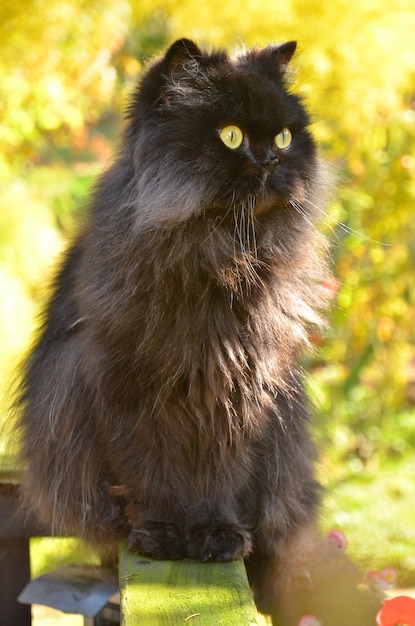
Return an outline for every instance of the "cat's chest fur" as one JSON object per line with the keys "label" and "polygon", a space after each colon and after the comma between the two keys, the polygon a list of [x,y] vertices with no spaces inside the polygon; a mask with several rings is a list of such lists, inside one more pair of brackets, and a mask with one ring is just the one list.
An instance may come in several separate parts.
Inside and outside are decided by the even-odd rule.
{"label": "cat's chest fur", "polygon": [[[91,384],[100,388],[99,397],[129,417],[134,433],[148,428],[148,414],[155,415],[153,424],[165,420],[165,427],[158,425],[159,430],[175,428],[197,449],[196,440],[207,437],[226,444],[251,437],[257,428],[258,435],[269,419],[266,407],[273,403],[278,392],[287,391],[292,383],[293,360],[299,347],[308,341],[304,326],[314,314],[307,300],[307,289],[298,289],[307,274],[301,259],[293,256],[289,267],[275,256],[276,243],[268,234],[258,238],[255,248],[235,242],[234,233],[204,223],[200,226],[142,238],[141,245],[123,248],[122,255],[111,256],[112,274],[106,270],[101,279],[89,282],[80,274],[78,314],[90,320],[83,331],[89,340],[85,342],[85,350],[96,355],[98,365],[85,374],[93,378]],[[95,255],[87,261],[91,268],[99,257]],[[81,268],[88,263],[84,258]]]}

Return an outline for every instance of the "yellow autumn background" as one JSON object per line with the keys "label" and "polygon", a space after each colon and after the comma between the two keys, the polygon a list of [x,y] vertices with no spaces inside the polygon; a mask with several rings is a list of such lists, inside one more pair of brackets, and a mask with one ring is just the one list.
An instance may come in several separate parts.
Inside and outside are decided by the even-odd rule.
{"label": "yellow autumn background", "polygon": [[[146,61],[177,37],[187,36],[206,46],[242,47],[296,39],[300,47],[294,61],[297,89],[303,94],[313,115],[313,129],[323,154],[337,172],[338,188],[323,226],[332,242],[333,266],[340,288],[326,337],[316,339],[316,352],[305,356],[310,392],[316,407],[315,433],[322,445],[321,479],[329,491],[323,524],[343,527],[359,553],[374,559],[379,567],[397,566],[402,584],[415,584],[415,372],[415,45],[415,8],[413,0],[323,0],[252,1],[133,0],[3,0],[0,12],[0,389],[4,397],[0,419],[6,420],[7,395],[17,364],[30,343],[54,266],[85,205],[90,183],[111,158],[126,99]],[[0,449],[5,455],[8,438],[5,430]]]}

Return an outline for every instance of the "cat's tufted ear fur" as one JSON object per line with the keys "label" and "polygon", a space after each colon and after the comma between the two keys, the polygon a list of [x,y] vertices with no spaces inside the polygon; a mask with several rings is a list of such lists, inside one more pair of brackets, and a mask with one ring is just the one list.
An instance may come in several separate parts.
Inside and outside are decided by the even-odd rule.
{"label": "cat's tufted ear fur", "polygon": [[259,57],[269,73],[283,75],[286,71],[289,64],[295,52],[297,45],[296,41],[290,41],[280,45],[270,45],[263,49],[259,53]]}
{"label": "cat's tufted ear fur", "polygon": [[199,48],[194,42],[183,37],[172,44],[166,53],[164,60],[164,73],[174,79],[178,79],[185,74],[185,65],[190,61],[199,60],[203,55],[202,51]]}
{"label": "cat's tufted ear fur", "polygon": [[137,110],[150,110],[160,102],[160,98],[164,100],[163,90],[168,82],[177,81],[187,73],[185,67],[188,62],[201,60],[203,56],[202,52],[195,43],[188,39],[184,38],[178,40],[170,46],[166,53],[155,61],[144,75],[133,97],[132,102],[129,108],[129,119],[134,120],[137,114]]}

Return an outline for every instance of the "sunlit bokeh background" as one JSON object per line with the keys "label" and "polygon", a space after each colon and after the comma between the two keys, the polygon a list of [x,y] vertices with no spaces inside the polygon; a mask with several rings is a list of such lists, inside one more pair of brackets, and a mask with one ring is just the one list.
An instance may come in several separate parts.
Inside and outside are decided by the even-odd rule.
{"label": "sunlit bokeh background", "polygon": [[[17,365],[29,345],[54,267],[83,210],[91,181],[110,159],[121,124],[121,113],[132,88],[147,60],[178,36],[194,37],[200,45],[234,48],[297,39],[300,48],[294,62],[296,87],[307,101],[313,116],[313,129],[324,155],[337,171],[338,187],[322,227],[331,239],[334,271],[340,286],[327,335],[315,338],[316,352],[305,356],[311,395],[317,407],[315,433],[322,446],[321,479],[328,489],[323,525],[341,527],[348,535],[352,549],[379,567],[397,567],[401,585],[415,585],[415,276],[415,8],[413,0],[284,0],[275,3],[268,0],[141,0],[137,2],[122,0],[2,0],[0,16],[0,390],[6,396]],[[47,566],[53,550],[43,549],[35,557],[39,570]],[[8,437],[4,432],[0,449],[5,456]]]}

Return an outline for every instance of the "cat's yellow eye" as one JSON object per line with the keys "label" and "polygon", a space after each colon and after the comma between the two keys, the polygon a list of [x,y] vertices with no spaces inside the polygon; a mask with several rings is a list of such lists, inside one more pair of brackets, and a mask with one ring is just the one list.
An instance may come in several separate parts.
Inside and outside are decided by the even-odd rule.
{"label": "cat's yellow eye", "polygon": [[291,145],[292,139],[292,135],[289,129],[288,128],[284,128],[278,135],[276,135],[274,140],[276,145],[279,149],[283,150],[287,149]]}
{"label": "cat's yellow eye", "polygon": [[234,125],[229,125],[220,130],[219,134],[220,138],[225,145],[226,146],[231,149],[234,150],[240,147],[243,141],[244,136],[242,130],[238,127]]}

